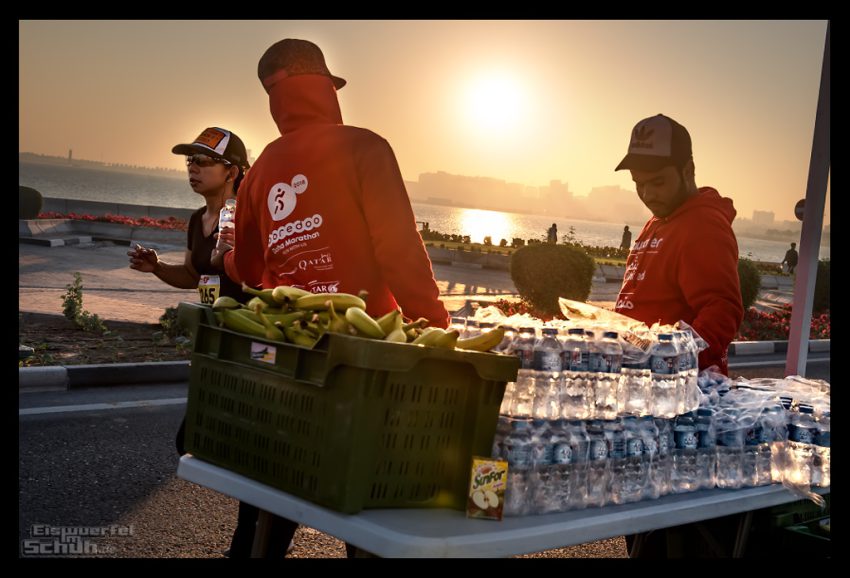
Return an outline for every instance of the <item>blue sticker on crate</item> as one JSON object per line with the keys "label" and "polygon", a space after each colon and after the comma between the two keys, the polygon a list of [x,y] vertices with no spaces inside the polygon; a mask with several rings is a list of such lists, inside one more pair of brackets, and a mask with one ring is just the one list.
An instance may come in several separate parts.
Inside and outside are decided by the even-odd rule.
{"label": "blue sticker on crate", "polygon": [[277,348],[264,343],[251,342],[251,359],[253,360],[275,365]]}

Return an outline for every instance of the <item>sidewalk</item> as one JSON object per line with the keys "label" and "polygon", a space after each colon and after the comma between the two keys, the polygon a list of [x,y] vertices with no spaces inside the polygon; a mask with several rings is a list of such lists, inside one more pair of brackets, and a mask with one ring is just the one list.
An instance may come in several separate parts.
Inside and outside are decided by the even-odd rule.
{"label": "sidewalk", "polygon": [[[141,323],[157,323],[166,308],[175,306],[181,301],[197,301],[197,291],[171,288],[151,275],[131,270],[128,265],[128,246],[106,241],[90,241],[83,239],[79,243],[58,245],[19,243],[19,311],[62,315],[62,298],[76,271],[81,273],[83,281],[83,308],[105,319]],[[107,385],[115,383],[143,383],[188,380],[188,362],[162,362],[145,364],[124,364],[132,367],[122,368],[117,365],[20,368],[19,374],[20,386],[26,388],[66,388],[78,385]],[[518,298],[509,274],[503,271],[434,264],[433,269],[441,297],[449,311],[461,309],[470,298],[482,302]],[[596,305],[611,307],[616,299],[621,284],[595,277],[589,301]],[[779,307],[793,299],[793,288],[779,287],[760,292],[756,307],[768,309]],[[783,351],[784,342],[732,343],[729,354],[744,355]],[[183,260],[185,248],[181,245],[147,242],[146,246],[156,249],[165,261],[175,263]],[[811,342],[811,351],[829,351],[829,341]]]}

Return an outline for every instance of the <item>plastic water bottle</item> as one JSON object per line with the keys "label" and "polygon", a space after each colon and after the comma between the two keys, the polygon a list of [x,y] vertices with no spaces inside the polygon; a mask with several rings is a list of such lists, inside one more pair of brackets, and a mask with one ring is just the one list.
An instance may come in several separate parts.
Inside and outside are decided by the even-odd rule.
{"label": "plastic water bottle", "polygon": [[562,364],[561,397],[562,417],[569,420],[585,420],[591,416],[590,395],[592,391],[588,383],[587,375],[588,369],[588,353],[584,330],[580,328],[570,328],[562,345]]}
{"label": "plastic water bottle", "polygon": [[713,416],[713,410],[709,407],[699,407],[694,422],[697,437],[696,476],[696,489],[710,489],[716,486],[716,476],[715,472],[716,466],[717,436]]}
{"label": "plastic water bottle", "polygon": [[536,341],[533,351],[534,364],[535,392],[532,413],[534,418],[555,420],[561,418],[560,382],[561,360],[562,347],[557,337],[558,332],[557,328],[546,327],[542,329],[540,339]]}
{"label": "plastic water bottle", "polygon": [[502,340],[493,350],[496,352],[506,354],[511,354],[510,348],[515,338],[517,332],[516,328],[512,326],[503,325],[501,326],[504,330],[504,335]]}
{"label": "plastic water bottle", "polygon": [[794,485],[803,486],[811,486],[814,444],[817,433],[817,428],[813,415],[813,407],[808,404],[799,404],[797,413],[792,413],[791,422],[788,428],[788,443],[786,447],[786,464],[785,479]]}
{"label": "plastic water bottle", "polygon": [[590,400],[590,419],[604,419],[597,412],[596,404],[597,398],[597,381],[601,355],[595,333],[591,330],[585,330],[585,338],[587,343],[588,353],[588,363],[586,375],[586,383],[589,390]]}
{"label": "plastic water bottle", "polygon": [[447,331],[457,330],[461,336],[465,334],[466,328],[466,318],[458,316],[452,316],[450,319],[450,323],[448,327]]}
{"label": "plastic water bottle", "polygon": [[500,415],[498,419],[492,447],[491,454],[491,458],[500,460],[504,459],[504,449],[503,444],[506,437],[508,437],[511,431],[511,422],[510,418],[504,415]]}
{"label": "plastic water bottle", "polygon": [[595,415],[598,419],[613,420],[618,417],[618,390],[621,371],[623,352],[622,347],[619,342],[617,332],[606,331],[596,345],[598,354],[596,363],[595,382]]}
{"label": "plastic water bottle", "polygon": [[742,456],[745,438],[745,431],[739,423],[739,410],[729,407],[724,407],[721,414],[718,418],[717,457],[716,486],[720,488],[739,488],[743,485],[742,462]]}
{"label": "plastic water bottle", "polygon": [[604,507],[608,500],[608,490],[610,479],[609,461],[608,457],[609,447],[603,427],[602,422],[594,419],[587,424],[587,433],[589,441],[589,452],[587,468],[587,489],[586,506]]}
{"label": "plastic water bottle", "polygon": [[475,319],[467,319],[464,333],[461,334],[462,338],[471,338],[480,335],[481,331],[479,325],[479,321]]}
{"label": "plastic water bottle", "polygon": [[655,477],[654,481],[658,488],[659,495],[662,496],[671,493],[672,457],[672,452],[675,447],[672,424],[670,420],[662,418],[653,418],[658,431],[658,453],[657,468],[655,468]]}
{"label": "plastic water bottle", "polygon": [[661,494],[661,486],[658,475],[659,461],[659,431],[654,419],[652,416],[644,416],[639,419],[639,431],[643,439],[644,455],[647,471],[647,477],[642,496],[645,499],[657,499]]}
{"label": "plastic water bottle", "polygon": [[771,481],[774,483],[782,483],[786,468],[786,449],[788,438],[788,425],[790,421],[790,410],[792,402],[792,398],[787,396],[780,396],[780,402],[778,406],[775,406],[771,415],[773,421],[772,436],[773,440],[768,443],[771,451]]}
{"label": "plastic water bottle", "polygon": [[675,447],[673,451],[673,467],[671,477],[671,488],[674,493],[680,493],[692,491],[697,488],[697,454],[698,440],[692,414],[689,412],[680,416],[675,420],[674,433]]}
{"label": "plastic water bottle", "polygon": [[613,493],[619,493],[620,503],[636,502],[642,499],[647,484],[648,468],[648,459],[644,445],[644,437],[636,416],[628,416],[622,419],[625,442],[624,475],[618,492]]}
{"label": "plastic water bottle", "polygon": [[677,415],[679,407],[678,399],[679,383],[679,355],[673,342],[673,337],[670,333],[658,335],[658,342],[653,345],[650,358],[652,377],[652,394],[653,408],[651,413],[657,417],[672,418]]}
{"label": "plastic water bottle", "polygon": [[552,438],[552,433],[547,420],[543,419],[532,419],[531,436],[532,441],[531,450],[531,469],[529,483],[529,492],[531,499],[529,513],[536,514],[549,512],[549,491],[553,488],[552,471],[554,445]]}
{"label": "plastic water bottle", "polygon": [[814,444],[814,449],[812,475],[812,485],[823,487],[830,487],[830,410],[824,410],[818,418],[816,423],[817,429]]}
{"label": "plastic water bottle", "polygon": [[743,485],[750,487],[771,484],[771,456],[768,440],[770,436],[767,409],[761,411],[753,424],[746,430],[744,450],[742,460],[742,467]]}
{"label": "plastic water bottle", "polygon": [[[224,206],[220,210],[218,226],[220,232],[227,228],[234,228],[235,224],[236,198],[230,198],[225,200]],[[219,235],[216,245],[219,249],[223,243]]]}
{"label": "plastic water bottle", "polygon": [[508,463],[508,478],[506,488],[504,514],[511,516],[522,516],[528,512],[528,503],[529,475],[531,468],[532,439],[531,434],[531,423],[525,419],[516,419],[511,422],[511,429],[509,434],[503,441],[503,452],[504,458]]}
{"label": "plastic water bottle", "polygon": [[699,404],[698,369],[698,352],[691,333],[687,331],[676,331],[674,340],[679,351],[679,390],[677,394],[678,409],[677,413],[682,414],[686,412],[696,410]]}
{"label": "plastic water bottle", "polygon": [[516,385],[512,393],[509,415],[516,417],[530,417],[532,413],[532,404],[535,391],[534,368],[534,355],[535,333],[534,327],[522,327],[511,348],[520,361],[520,368],[517,376]]}
{"label": "plastic water bottle", "polygon": [[547,492],[545,513],[554,512],[559,512],[567,510],[569,504],[572,478],[573,456],[573,450],[568,432],[568,426],[566,420],[559,419],[550,422],[552,449],[552,471],[549,482],[550,486]]}
{"label": "plastic water bottle", "polygon": [[624,426],[621,420],[617,419],[603,422],[603,429],[608,446],[609,473],[608,496],[607,503],[613,503],[618,504],[623,503],[622,490],[623,481],[625,480],[625,448],[626,450]]}
{"label": "plastic water bottle", "polygon": [[572,420],[566,422],[565,432],[571,448],[570,486],[567,506],[570,510],[587,508],[588,503],[588,470],[590,446],[590,440],[584,421]]}
{"label": "plastic water bottle", "polygon": [[618,404],[621,414],[640,416],[649,415],[651,407],[651,399],[652,383],[651,370],[646,363],[634,362],[624,362],[622,366],[618,394]]}

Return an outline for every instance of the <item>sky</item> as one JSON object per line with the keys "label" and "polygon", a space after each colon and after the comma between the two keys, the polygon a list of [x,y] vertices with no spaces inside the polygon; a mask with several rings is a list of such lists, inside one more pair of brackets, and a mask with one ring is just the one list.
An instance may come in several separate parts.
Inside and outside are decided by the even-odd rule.
{"label": "sky", "polygon": [[[255,158],[279,133],[269,113],[267,97],[256,76],[257,60],[272,43],[284,38],[310,39],[321,47],[330,71],[349,82],[338,92],[344,123],[370,129],[390,141],[405,179],[416,181],[420,173],[442,171],[461,175],[490,177],[535,187],[564,181],[575,195],[587,195],[593,187],[616,185],[634,191],[629,171],[613,171],[626,152],[632,128],[640,119],[664,112],[685,126],[692,136],[697,185],[714,187],[734,201],[740,217],[752,218],[753,209],[774,211],[776,220],[794,220],[793,205],[805,196],[827,21],[615,21],[427,21],[107,21],[19,21],[19,151],[77,158],[180,169],[184,159],[169,152],[174,144],[192,141],[207,126],[220,126],[238,133]],[[824,222],[829,224],[829,197]]]}

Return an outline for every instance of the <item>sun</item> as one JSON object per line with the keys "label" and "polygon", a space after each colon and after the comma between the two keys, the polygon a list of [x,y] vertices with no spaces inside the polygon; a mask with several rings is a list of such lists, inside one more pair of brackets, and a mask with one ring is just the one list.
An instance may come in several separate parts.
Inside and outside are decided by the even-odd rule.
{"label": "sun", "polygon": [[465,92],[464,115],[472,129],[486,137],[492,137],[511,134],[522,124],[527,104],[522,84],[519,79],[507,72],[485,72],[471,79]]}

